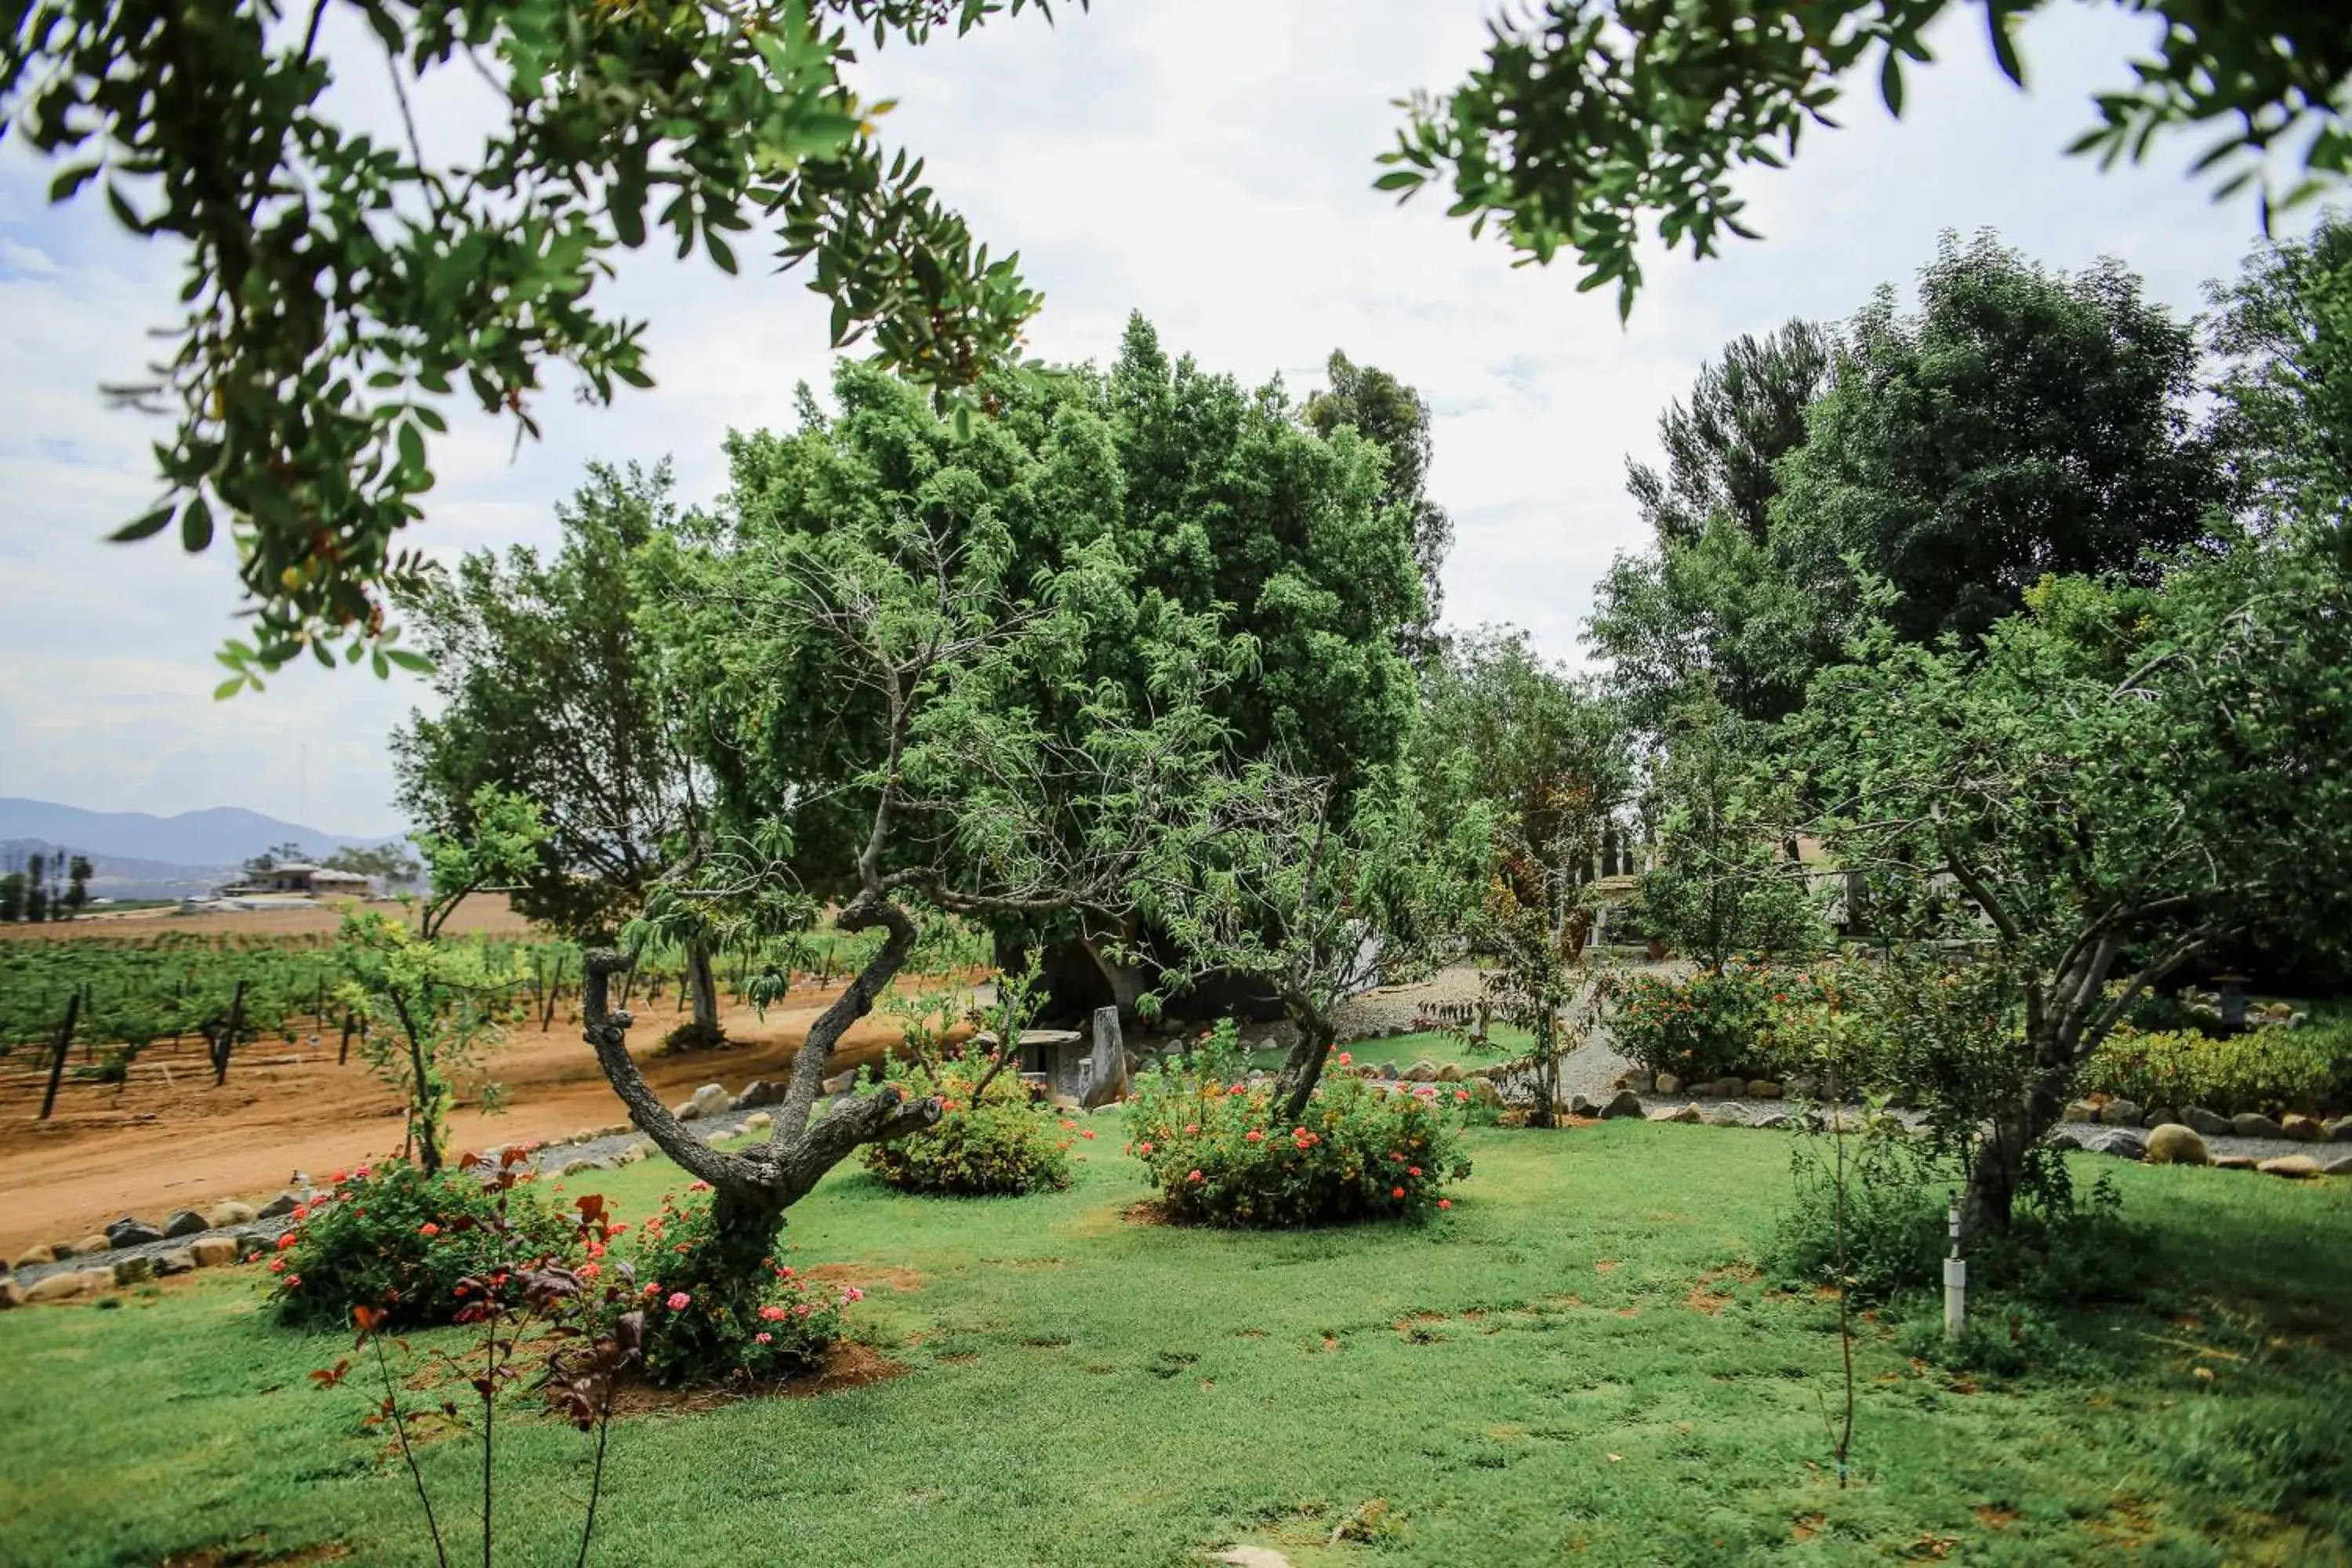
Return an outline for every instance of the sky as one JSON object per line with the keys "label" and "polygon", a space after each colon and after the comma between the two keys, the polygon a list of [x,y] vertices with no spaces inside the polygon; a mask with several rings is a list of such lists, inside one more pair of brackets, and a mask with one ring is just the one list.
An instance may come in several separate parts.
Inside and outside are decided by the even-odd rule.
{"label": "sky", "polygon": [[[2161,142],[2147,164],[2105,173],[2062,150],[2090,121],[2090,93],[2119,83],[2147,27],[2116,12],[2074,7],[2043,15],[2023,31],[2029,92],[1998,75],[1970,6],[1934,36],[1938,64],[1909,74],[1903,120],[1889,119],[1865,80],[1837,131],[1809,134],[1791,169],[1742,176],[1748,222],[1766,237],[1703,263],[1654,250],[1631,324],[1620,326],[1612,290],[1580,295],[1567,267],[1525,268],[1425,197],[1402,205],[1370,188],[1405,92],[1451,84],[1477,59],[1492,0],[1097,0],[1091,12],[1003,20],[964,39],[880,51],[856,68],[861,92],[898,100],[884,132],[926,156],[937,188],[995,251],[1016,250],[1045,300],[1029,352],[1052,362],[1108,359],[1129,311],[1142,310],[1170,347],[1255,385],[1275,376],[1303,397],[1335,347],[1414,384],[1435,414],[1431,494],[1454,513],[1458,539],[1443,577],[1448,623],[1520,625],[1547,653],[1578,664],[1592,584],[1615,553],[1645,542],[1623,482],[1626,459],[1654,460],[1656,417],[1729,339],[1798,317],[1842,321],[1885,282],[1907,290],[1943,231],[1991,227],[2032,258],[2070,271],[2115,256],[2181,314],[2200,309],[2205,279],[2232,275],[2259,232],[2250,200],[2218,205],[2183,173],[2194,142]],[[173,318],[174,258],[119,230],[98,199],[50,208],[47,169],[13,142],[0,145],[0,794],[156,814],[236,805],[353,836],[401,830],[385,737],[429,692],[421,679],[298,667],[261,693],[215,703],[213,650],[236,629],[234,566],[225,547],[191,558],[167,540],[113,546],[102,536],[152,503],[152,422],[106,405],[100,384],[133,378],[153,354],[149,330]],[[825,305],[795,276],[676,262],[660,244],[625,258],[612,302],[647,321],[656,387],[601,408],[543,397],[544,439],[515,448],[509,426],[462,416],[435,454],[440,478],[414,541],[438,557],[555,538],[553,510],[591,461],[674,458],[684,499],[708,501],[722,488],[725,431],[791,425],[794,384],[826,384]],[[469,105],[424,103],[427,140],[462,147]],[[330,58],[361,63],[361,45],[341,39]]]}

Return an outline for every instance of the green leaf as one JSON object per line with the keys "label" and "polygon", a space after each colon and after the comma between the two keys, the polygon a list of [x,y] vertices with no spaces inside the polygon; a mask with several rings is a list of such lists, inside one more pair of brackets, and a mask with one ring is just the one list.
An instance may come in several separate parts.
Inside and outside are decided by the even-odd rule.
{"label": "green leaf", "polygon": [[409,650],[393,648],[382,649],[384,658],[402,669],[419,674],[431,674],[435,668],[430,658]]}
{"label": "green leaf", "polygon": [[60,203],[70,199],[90,180],[101,172],[102,164],[92,163],[69,167],[58,174],[50,184],[48,198],[51,203]]}
{"label": "green leaf", "polygon": [[2011,22],[2011,15],[1997,3],[1988,7],[1988,24],[1990,45],[1999,67],[2012,83],[2021,88],[2025,86],[2022,65],[2016,52],[2009,31]]}
{"label": "green leaf", "polygon": [[712,260],[726,273],[733,276],[739,270],[733,250],[718,232],[706,225],[703,233],[706,247]]}
{"label": "green leaf", "polygon": [[210,509],[205,498],[200,495],[191,500],[181,516],[181,540],[184,551],[191,553],[201,552],[209,546],[214,534],[214,525]]}
{"label": "green leaf", "polygon": [[379,679],[388,679],[391,670],[390,663],[383,650],[373,650],[371,655],[371,666]]}
{"label": "green leaf", "polygon": [[132,542],[152,537],[163,530],[171,521],[174,510],[172,505],[166,504],[124,525],[108,536],[110,542]]}
{"label": "green leaf", "polygon": [[213,692],[215,701],[224,700],[234,696],[247,684],[247,679],[244,675],[232,677],[219,684]]}
{"label": "green leaf", "polygon": [[1897,118],[1901,117],[1904,99],[1904,87],[1900,57],[1891,45],[1883,58],[1880,78],[1882,99],[1890,114]]}

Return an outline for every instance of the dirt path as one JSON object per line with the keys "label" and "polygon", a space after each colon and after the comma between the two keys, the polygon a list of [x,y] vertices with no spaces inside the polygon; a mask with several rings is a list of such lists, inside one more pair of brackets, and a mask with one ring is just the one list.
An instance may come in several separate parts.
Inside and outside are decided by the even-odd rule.
{"label": "dirt path", "polygon": [[[159,1222],[171,1211],[231,1196],[265,1197],[284,1189],[297,1169],[317,1176],[398,1149],[403,1127],[399,1103],[358,1058],[336,1066],[337,1037],[329,1032],[316,1047],[267,1041],[247,1047],[218,1089],[197,1044],[152,1050],[140,1062],[167,1069],[121,1088],[68,1081],[50,1121],[37,1121],[38,1093],[25,1075],[9,1074],[0,1102],[0,1255],[87,1234],[127,1213]],[[453,1117],[452,1152],[560,1136],[626,1118],[574,1024],[559,1019],[551,1030],[520,1032],[488,1060],[488,1074],[505,1087],[508,1110],[494,1117],[468,1109]],[[782,1077],[814,1018],[835,993],[818,992],[759,1019],[747,1006],[723,1015],[733,1046],[680,1058],[652,1054],[671,1019],[667,1003],[639,1016],[633,1050],[650,1082],[673,1104],[711,1080],[739,1092],[752,1079]],[[901,1037],[894,1019],[871,1016],[853,1027],[835,1050],[835,1071],[878,1059]]]}

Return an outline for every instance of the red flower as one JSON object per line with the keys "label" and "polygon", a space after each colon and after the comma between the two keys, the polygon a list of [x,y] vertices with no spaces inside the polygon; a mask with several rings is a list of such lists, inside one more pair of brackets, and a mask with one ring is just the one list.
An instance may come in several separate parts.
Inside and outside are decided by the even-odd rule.
{"label": "red flower", "polygon": [[1195,1168],[1189,1173],[1187,1179],[1190,1182],[1198,1183],[1203,1180],[1202,1170]]}
{"label": "red flower", "polygon": [[1409,1176],[1418,1178],[1423,1174],[1422,1169],[1416,1165],[1409,1168],[1408,1173]]}
{"label": "red flower", "polygon": [[1450,1199],[1441,1198],[1436,1205],[1442,1210],[1448,1210],[1452,1206]]}
{"label": "red flower", "polygon": [[1255,1143],[1263,1141],[1265,1134],[1260,1130],[1252,1130],[1244,1134],[1245,1141]]}
{"label": "red flower", "polygon": [[440,1227],[435,1222],[426,1222],[419,1227],[419,1235],[429,1238],[438,1235]]}
{"label": "red flower", "polygon": [[1153,1152],[1154,1145],[1151,1142],[1146,1141],[1139,1145],[1139,1152],[1145,1156],[1149,1156]]}
{"label": "red flower", "polygon": [[689,1305],[691,1299],[688,1293],[681,1291],[675,1291],[667,1298],[666,1305],[672,1310],[682,1310]]}
{"label": "red flower", "polygon": [[1403,1199],[1406,1195],[1406,1189],[1401,1185],[1392,1188],[1391,1197],[1397,1199]]}

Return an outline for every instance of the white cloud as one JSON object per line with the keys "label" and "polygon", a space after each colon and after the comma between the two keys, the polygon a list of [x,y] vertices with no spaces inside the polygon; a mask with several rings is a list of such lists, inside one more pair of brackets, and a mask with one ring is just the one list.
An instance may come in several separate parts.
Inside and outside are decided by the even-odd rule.
{"label": "white cloud", "polygon": [[[1517,268],[1493,240],[1474,242],[1432,196],[1402,206],[1370,187],[1403,92],[1453,81],[1476,56],[1490,0],[1188,0],[1000,22],[964,40],[882,50],[858,68],[868,95],[902,100],[887,123],[996,253],[1016,248],[1048,302],[1032,347],[1048,359],[1108,358],[1129,309],[1144,310],[1171,347],[1255,384],[1276,374],[1304,395],[1334,346],[1417,384],[1438,413],[1433,487],[1458,521],[1446,592],[1452,619],[1520,623],[1550,652],[1574,659],[1593,580],[1615,551],[1642,542],[1622,483],[1625,456],[1654,457],[1655,416],[1728,337],[1800,315],[1843,318],[1883,281],[1908,284],[1945,228],[1996,227],[2027,253],[2070,268],[2112,253],[2144,273],[2156,298],[2194,310],[2202,279],[2231,271],[2254,234],[2248,206],[2214,207],[2180,174],[2187,150],[2106,175],[2059,153],[2146,28],[2110,13],[2049,13],[2025,32],[2035,92],[2022,96],[1993,70],[1972,12],[1934,36],[1944,62],[1911,76],[1905,121],[1893,124],[1868,92],[1841,111],[1850,129],[1811,135],[1794,169],[1742,181],[1765,240],[1702,264],[1652,253],[1637,312],[1621,328],[1610,294],[1577,294],[1568,269]],[[421,689],[304,669],[258,698],[213,704],[210,658],[235,608],[227,559],[98,542],[152,493],[141,421],[101,405],[97,385],[135,374],[172,305],[169,257],[116,233],[99,205],[46,208],[46,176],[14,145],[0,149],[0,534],[13,607],[0,629],[0,792],[158,812],[240,803],[357,833],[397,827],[382,739]],[[420,542],[439,553],[552,537],[551,510],[589,459],[676,458],[686,496],[706,500],[721,488],[724,430],[787,423],[794,382],[825,383],[824,310],[797,278],[675,263],[658,245],[625,264],[612,300],[648,320],[657,390],[591,409],[555,388],[541,402],[547,439],[514,451],[508,425],[459,415]],[[427,136],[458,136],[480,110],[460,89],[423,105]],[[388,89],[356,74],[344,90],[371,119],[388,113]]]}

